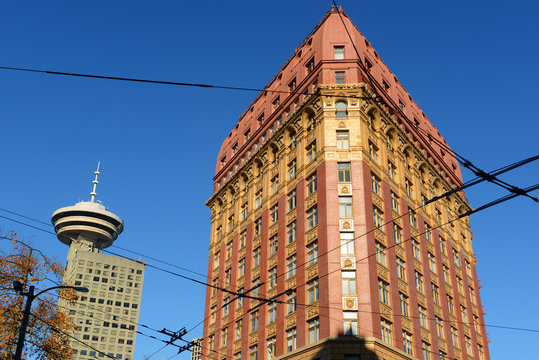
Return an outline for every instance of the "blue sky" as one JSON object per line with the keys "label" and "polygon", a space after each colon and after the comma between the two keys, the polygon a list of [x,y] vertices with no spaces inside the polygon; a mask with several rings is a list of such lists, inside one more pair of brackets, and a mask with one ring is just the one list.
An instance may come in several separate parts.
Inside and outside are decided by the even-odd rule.
{"label": "blue sky", "polygon": [[[0,207],[48,222],[54,209],[88,199],[97,160],[102,163],[98,198],[125,221],[126,227],[116,244],[206,274],[209,237],[209,211],[203,203],[211,196],[215,160],[221,143],[256,93],[116,82],[0,70],[0,108],[3,176],[0,181]],[[329,9],[330,1],[142,2],[3,2],[0,13],[0,65],[61,71],[262,88]],[[533,1],[445,2],[368,2],[346,1],[339,3],[453,148],[486,171],[538,154],[536,111],[539,49],[538,5]],[[539,329],[538,288],[536,263],[539,246],[537,227],[538,205],[527,199],[516,199],[477,214],[471,220],[487,324]],[[204,287],[147,268],[140,322],[159,329],[189,328],[203,319]],[[491,359],[534,358],[539,334],[489,327]],[[36,235],[35,246],[64,260],[68,249],[52,236],[0,218],[0,226],[4,232],[13,229],[26,236]],[[539,162],[516,170],[502,178],[523,188],[539,182]],[[491,184],[483,184],[466,191],[468,200],[475,208],[506,193]],[[161,344],[138,335],[135,358],[154,352]],[[167,358],[176,352],[170,346],[152,359]],[[186,337],[201,335],[200,326]],[[465,181],[474,177],[463,169]],[[188,359],[187,352],[177,358]]]}

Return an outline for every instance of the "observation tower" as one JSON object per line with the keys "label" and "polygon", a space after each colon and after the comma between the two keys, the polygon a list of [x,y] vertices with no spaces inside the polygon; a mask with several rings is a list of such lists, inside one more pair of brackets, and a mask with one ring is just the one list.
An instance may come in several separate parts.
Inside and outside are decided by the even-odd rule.
{"label": "observation tower", "polygon": [[82,201],[72,206],[64,207],[57,210],[53,213],[51,220],[58,238],[61,242],[67,245],[71,245],[73,241],[84,242],[93,249],[99,250],[111,246],[118,236],[123,230],[123,222],[121,218],[115,214],[107,210],[105,206],[95,201],[97,195],[96,188],[99,182],[98,179],[99,174],[99,163],[97,169],[94,173],[93,188],[90,201]]}

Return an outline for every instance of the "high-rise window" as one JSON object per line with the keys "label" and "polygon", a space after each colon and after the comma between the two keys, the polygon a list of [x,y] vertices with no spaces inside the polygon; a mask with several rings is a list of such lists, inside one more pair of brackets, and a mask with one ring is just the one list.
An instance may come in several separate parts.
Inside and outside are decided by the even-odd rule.
{"label": "high-rise window", "polygon": [[420,326],[421,326],[426,329],[428,329],[428,323],[427,312],[426,308],[425,308],[420,305],[418,305],[419,317]]}
{"label": "high-rise window", "polygon": [[319,300],[319,283],[318,279],[313,279],[307,283],[308,293],[308,300],[309,304],[310,304]]}
{"label": "high-rise window", "polygon": [[388,161],[388,172],[389,176],[393,181],[397,181],[396,169],[397,169],[395,165],[392,162]]}
{"label": "high-rise window", "polygon": [[443,271],[443,275],[444,279],[447,284],[451,285],[450,274],[448,266],[442,265]]}
{"label": "high-rise window", "polygon": [[288,165],[288,179],[290,180],[294,178],[295,178],[296,174],[297,167],[296,164],[296,160],[292,160]]}
{"label": "high-rise window", "polygon": [[432,243],[432,227],[427,223],[425,223],[425,234],[426,240]]}
{"label": "high-rise window", "polygon": [[238,265],[238,278],[240,278],[244,276],[245,274],[245,258],[243,258],[239,260]]}
{"label": "high-rise window", "polygon": [[[343,256],[347,256],[354,255],[354,244],[353,233],[341,233],[341,255]],[[349,236],[345,235],[347,234],[351,234]]]}
{"label": "high-rise window", "polygon": [[342,183],[343,182],[350,182],[351,180],[351,174],[350,163],[338,163],[338,182]]}
{"label": "high-rise window", "polygon": [[391,204],[392,210],[396,212],[397,213],[399,213],[399,198],[392,190],[390,195],[391,199]]}
{"label": "high-rise window", "polygon": [[443,325],[443,321],[441,318],[437,317],[435,319],[436,324],[436,328],[437,334],[439,338],[444,339],[444,332]]}
{"label": "high-rise window", "polygon": [[458,332],[456,328],[451,326],[451,337],[453,346],[459,348],[458,336]]}
{"label": "high-rise window", "polygon": [[271,190],[271,194],[273,194],[277,193],[279,186],[279,176],[277,175],[271,179],[270,190]]}
{"label": "high-rise window", "polygon": [[453,298],[451,296],[447,295],[447,300],[449,313],[453,315],[455,315],[453,303]]}
{"label": "high-rise window", "polygon": [[308,73],[309,73],[314,70],[315,65],[315,61],[314,57],[307,62],[305,66]]}
{"label": "high-rise window", "polygon": [[409,306],[408,297],[402,293],[399,292],[399,297],[400,309],[401,315],[405,316],[409,316]]}
{"label": "high-rise window", "polygon": [[240,233],[240,241],[239,245],[240,249],[245,247],[246,246],[247,236],[247,230],[245,230]]}
{"label": "high-rise window", "polygon": [[275,267],[271,269],[270,268],[268,277],[269,279],[269,288],[271,289],[277,286],[277,268]]}
{"label": "high-rise window", "polygon": [[288,207],[288,211],[292,210],[296,207],[297,203],[297,194],[295,188],[294,190],[289,193],[288,192],[287,199]]}
{"label": "high-rise window", "polygon": [[277,204],[272,207],[271,206],[270,213],[270,223],[272,224],[278,221],[278,204]]}
{"label": "high-rise window", "polygon": [[256,345],[249,347],[249,352],[250,360],[257,360],[258,356],[257,358],[258,350],[258,346]]}
{"label": "high-rise window", "polygon": [[313,161],[316,157],[316,151],[317,153],[316,145],[316,141],[314,141],[306,147],[307,154],[306,155],[307,163],[309,163]]}
{"label": "high-rise window", "polygon": [[423,275],[417,271],[415,271],[415,279],[416,289],[419,293],[424,294]]}
{"label": "high-rise window", "polygon": [[379,301],[383,303],[389,305],[390,300],[389,299],[389,284],[384,281],[378,278]]}
{"label": "high-rise window", "polygon": [[278,249],[278,235],[276,234],[269,238],[270,256],[271,256],[277,253]]}
{"label": "high-rise window", "polygon": [[371,185],[372,191],[378,195],[381,195],[381,181],[376,175],[372,174],[371,175]]}
{"label": "high-rise window", "polygon": [[272,323],[276,321],[277,311],[277,304],[274,302],[268,304],[268,323]]}
{"label": "high-rise window", "polygon": [[297,237],[297,229],[296,222],[294,219],[294,221],[287,225],[287,238],[288,244],[292,243],[292,242],[296,241]]}
{"label": "high-rise window", "polygon": [[346,118],[347,116],[347,103],[344,101],[337,101],[336,104],[336,117],[339,118]]}
{"label": "high-rise window", "polygon": [[382,265],[387,266],[386,255],[386,247],[380,243],[376,242],[375,246],[376,250],[376,258],[378,263]]}
{"label": "high-rise window", "polygon": [[375,206],[373,208],[373,212],[374,226],[381,229],[383,228],[383,212]]}
{"label": "high-rise window", "polygon": [[320,325],[319,318],[316,318],[309,321],[308,320],[308,325],[309,343],[313,343],[319,340],[320,338]]}
{"label": "high-rise window", "polygon": [[228,244],[227,242],[226,257],[226,259],[230,259],[232,257],[233,247],[233,243],[231,240]]}
{"label": "high-rise window", "polygon": [[290,352],[296,349],[297,337],[297,332],[295,327],[293,328],[288,330],[287,333],[287,352]]}
{"label": "high-rise window", "polygon": [[308,265],[311,265],[317,262],[318,260],[318,243],[319,242],[315,241],[307,245]]}
{"label": "high-rise window", "polygon": [[226,327],[222,329],[222,339],[221,346],[225,346],[227,345],[228,333],[228,327]]}
{"label": "high-rise window", "polygon": [[392,334],[391,323],[383,319],[381,321],[382,341],[390,345],[392,345]]}
{"label": "high-rise window", "polygon": [[287,294],[287,315],[296,311],[297,302],[296,301],[296,291],[294,290]]}
{"label": "high-rise window", "polygon": [[429,268],[433,273],[436,273],[436,264],[435,257],[432,253],[428,252]]}
{"label": "high-rise window", "polygon": [[434,303],[439,305],[440,304],[439,295],[439,287],[433,283],[432,286],[433,301]]}
{"label": "high-rise window", "polygon": [[337,149],[340,150],[348,150],[349,148],[349,131],[347,130],[339,130],[336,132],[337,144]]}
{"label": "high-rise window", "polygon": [[423,360],[431,360],[431,355],[430,344],[426,343],[427,342],[422,341],[422,350]]}
{"label": "high-rise window", "polygon": [[356,276],[355,271],[343,271],[342,274],[342,295],[345,296],[357,296],[356,280]]}
{"label": "high-rise window", "polygon": [[253,268],[256,267],[260,265],[260,257],[261,253],[260,251],[260,247],[257,247],[253,252]]}
{"label": "high-rise window", "polygon": [[247,216],[248,212],[248,204],[246,201],[241,207],[241,220],[245,220]]}
{"label": "high-rise window", "polygon": [[267,359],[269,360],[274,358],[275,356],[276,358],[276,338],[274,337],[270,337],[272,338],[267,339]]}
{"label": "high-rise window", "polygon": [[415,229],[419,228],[418,227],[417,218],[416,212],[412,210],[410,210],[409,215],[410,226]]}
{"label": "high-rise window", "polygon": [[344,46],[334,46],[334,59],[339,60],[343,60],[344,58]]}
{"label": "high-rise window", "polygon": [[340,218],[345,218],[352,217],[352,197],[350,196],[339,196],[339,214]]}
{"label": "high-rise window", "polygon": [[405,186],[406,192],[410,198],[413,198],[413,184],[411,180],[407,179],[405,179]]}
{"label": "high-rise window", "polygon": [[421,257],[420,248],[419,242],[415,239],[412,238],[411,243],[412,241],[412,253],[414,258],[420,261],[421,261]]}
{"label": "high-rise window", "polygon": [[393,224],[394,239],[396,244],[401,244],[403,240],[402,233],[402,228],[396,224]]}
{"label": "high-rise window", "polygon": [[369,142],[369,154],[372,160],[376,163],[378,163],[378,148],[373,143]]}
{"label": "high-rise window", "polygon": [[263,193],[262,189],[255,193],[255,208],[259,208],[261,206],[263,198]]}
{"label": "high-rise window", "polygon": [[405,352],[410,355],[413,355],[413,348],[412,335],[408,333],[405,331],[402,332],[403,338],[403,344],[404,352]]}
{"label": "high-rise window", "polygon": [[242,338],[242,331],[243,321],[244,320],[240,319],[236,321],[235,326],[235,340],[238,340]]}
{"label": "high-rise window", "polygon": [[287,278],[290,278],[296,275],[296,268],[297,270],[296,263],[296,255],[291,255],[287,260]]}
{"label": "high-rise window", "polygon": [[313,193],[317,190],[317,178],[316,173],[314,173],[306,179],[307,196],[312,194]]}
{"label": "high-rise window", "polygon": [[344,327],[344,335],[358,336],[358,327],[357,312],[353,311],[344,311],[343,313]]}
{"label": "high-rise window", "polygon": [[317,206],[315,206],[313,207],[307,211],[307,228],[310,229],[314,227],[318,224],[318,217],[317,210]]}
{"label": "high-rise window", "polygon": [[262,220],[263,219],[259,218],[255,220],[254,225],[254,236],[256,237],[261,235],[262,227]]}
{"label": "high-rise window", "polygon": [[257,310],[251,313],[251,332],[256,331],[258,330],[259,326],[259,311]]}
{"label": "high-rise window", "polygon": [[446,240],[444,238],[440,237],[439,240],[440,238],[440,247],[442,254],[447,255],[447,253]]}
{"label": "high-rise window", "polygon": [[401,280],[406,281],[406,274],[405,265],[405,261],[398,257],[396,257],[397,274],[398,276]]}
{"label": "high-rise window", "polygon": [[345,72],[338,71],[336,72],[335,73],[335,78],[336,84],[344,84],[345,82]]}

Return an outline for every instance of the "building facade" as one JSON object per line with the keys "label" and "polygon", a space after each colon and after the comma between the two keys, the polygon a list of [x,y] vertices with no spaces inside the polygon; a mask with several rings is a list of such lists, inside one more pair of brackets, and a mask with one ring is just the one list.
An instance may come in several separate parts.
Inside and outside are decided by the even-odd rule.
{"label": "building facade", "polygon": [[[69,246],[64,279],[64,283],[88,288],[90,292],[82,294],[74,303],[60,299],[59,307],[73,319],[76,329],[73,335],[77,340],[70,341],[74,352],[74,360],[87,360],[99,358],[112,358],[126,360],[133,359],[145,266],[143,262],[100,253],[100,250],[110,246],[123,230],[123,221],[116,215],[106,209],[102,204],[94,202],[95,186],[91,201],[78,203],[73,206],[61,208],[54,212],[52,219],[58,239]],[[96,171],[96,184],[99,171]]]}
{"label": "building facade", "polygon": [[428,204],[430,199],[462,184],[460,169],[443,138],[384,63],[369,43],[340,8],[332,8],[243,114],[224,142],[219,153],[214,180],[214,193],[207,203],[211,210],[211,235],[207,282],[257,298],[242,298],[232,301],[233,295],[211,288],[207,290],[202,351],[204,356],[218,360],[226,358],[260,360],[295,358],[350,359],[370,355],[385,359],[488,359],[489,355],[469,224],[466,218],[455,220],[458,215],[470,209],[462,191]]}

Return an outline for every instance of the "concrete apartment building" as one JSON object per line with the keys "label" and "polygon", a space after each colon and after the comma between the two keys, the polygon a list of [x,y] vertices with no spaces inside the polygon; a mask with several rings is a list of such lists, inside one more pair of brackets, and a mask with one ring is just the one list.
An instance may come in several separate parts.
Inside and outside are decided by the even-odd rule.
{"label": "concrete apartment building", "polygon": [[333,6],[242,115],[223,143],[217,159],[213,196],[206,202],[211,210],[211,235],[209,251],[208,282],[259,299],[243,298],[232,301],[233,295],[208,287],[206,298],[202,355],[214,359],[359,359],[489,359],[488,348],[468,218],[453,221],[457,215],[470,209],[462,191],[426,205],[428,200],[462,184],[460,169],[439,132],[419,108],[370,44],[341,9]]}
{"label": "concrete apartment building", "polygon": [[52,221],[59,240],[69,246],[66,268],[64,278],[67,283],[88,288],[90,292],[82,294],[74,304],[61,299],[59,305],[74,321],[77,328],[73,336],[80,341],[72,340],[71,345],[74,350],[74,360],[84,360],[113,357],[117,359],[128,360],[133,359],[145,266],[144,262],[100,253],[100,250],[110,246],[123,230],[123,222],[121,218],[107,210],[105,206],[94,201],[99,170],[97,170],[91,201],[78,203],[73,206],[61,208],[54,212]]}

